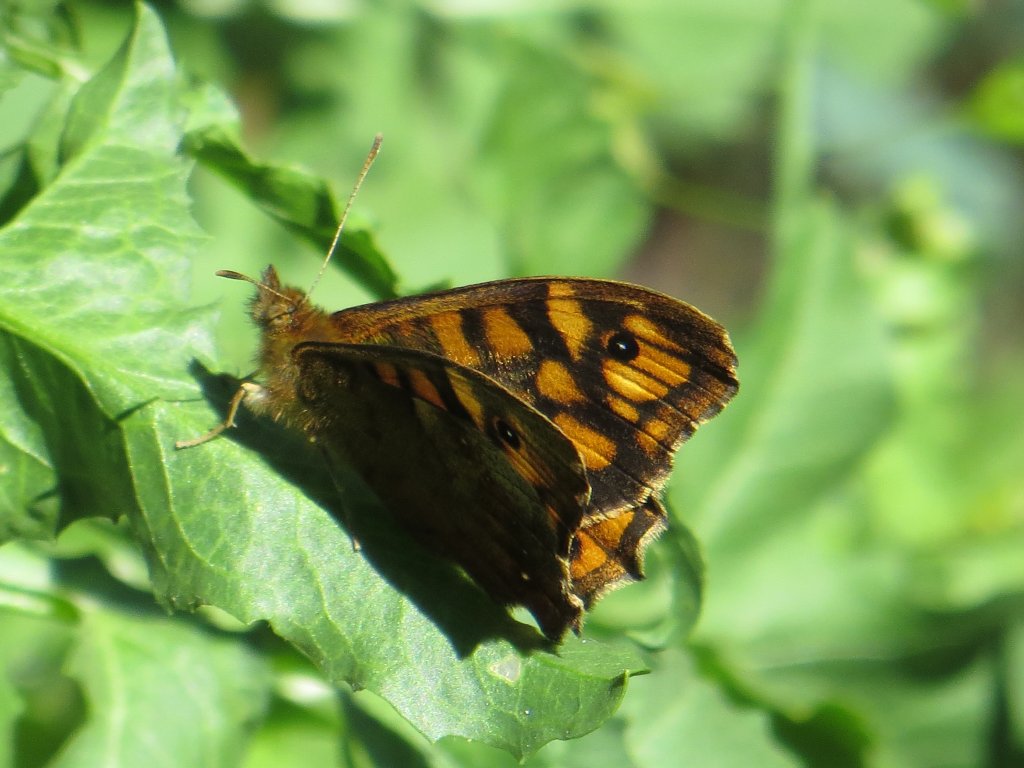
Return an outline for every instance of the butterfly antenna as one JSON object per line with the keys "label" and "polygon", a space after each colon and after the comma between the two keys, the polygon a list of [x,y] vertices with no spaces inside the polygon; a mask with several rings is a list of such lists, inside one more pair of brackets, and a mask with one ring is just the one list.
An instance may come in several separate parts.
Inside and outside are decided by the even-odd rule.
{"label": "butterfly antenna", "polygon": [[336,250],[346,220],[355,198],[379,151],[382,141],[382,134],[378,133],[375,137],[372,145],[343,210],[331,244],[315,279],[307,292],[307,296],[311,294],[321,280],[332,257]]}
{"label": "butterfly antenna", "polygon": [[233,270],[218,270],[215,274],[220,277],[248,282],[254,285],[261,290],[267,291],[288,302],[293,301],[289,297],[259,281],[251,277]]}

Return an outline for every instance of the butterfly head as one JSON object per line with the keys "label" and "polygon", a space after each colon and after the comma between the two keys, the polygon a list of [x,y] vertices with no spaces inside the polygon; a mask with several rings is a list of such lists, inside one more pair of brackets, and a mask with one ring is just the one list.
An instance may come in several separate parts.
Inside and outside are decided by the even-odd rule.
{"label": "butterfly head", "polygon": [[302,341],[321,340],[329,332],[327,314],[310,302],[306,293],[299,289],[282,285],[274,267],[269,265],[258,280],[233,271],[219,271],[218,275],[251,283],[257,290],[251,301],[251,316],[261,333],[261,346],[257,360],[259,372],[268,378],[268,385],[274,387],[276,378],[286,382],[292,380],[296,372],[291,356],[293,348]]}
{"label": "butterfly head", "polygon": [[291,287],[283,287],[273,266],[269,266],[263,271],[260,281],[234,271],[224,270],[217,272],[219,276],[248,282],[256,286],[257,292],[251,301],[251,317],[259,329],[266,335],[284,335],[288,336],[301,335],[313,316],[321,312],[309,300],[307,294],[299,289]]}
{"label": "butterfly head", "polygon": [[283,287],[273,266],[268,266],[262,275],[258,289],[251,302],[251,311],[252,317],[258,328],[267,334],[286,334],[301,333],[311,313],[316,311],[305,292],[293,287]]}

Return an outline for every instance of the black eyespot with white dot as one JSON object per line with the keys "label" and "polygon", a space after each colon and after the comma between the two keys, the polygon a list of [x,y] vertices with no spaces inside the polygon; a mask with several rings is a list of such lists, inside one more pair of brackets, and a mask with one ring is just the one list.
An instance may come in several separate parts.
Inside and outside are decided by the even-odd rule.
{"label": "black eyespot with white dot", "polygon": [[514,450],[518,450],[521,445],[520,437],[517,431],[503,419],[497,417],[492,420],[492,428],[495,438],[509,447]]}
{"label": "black eyespot with white dot", "polygon": [[606,349],[608,353],[612,358],[621,362],[628,362],[634,359],[638,356],[640,351],[639,344],[633,334],[626,331],[620,331],[610,336],[606,344]]}

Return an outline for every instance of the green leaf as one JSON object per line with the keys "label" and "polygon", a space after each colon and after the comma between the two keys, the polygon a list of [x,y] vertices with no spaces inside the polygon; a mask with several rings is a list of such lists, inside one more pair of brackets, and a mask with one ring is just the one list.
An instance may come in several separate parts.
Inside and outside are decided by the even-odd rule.
{"label": "green leaf", "polygon": [[[24,710],[24,701],[13,683],[7,670],[10,662],[7,654],[12,650],[9,642],[5,642],[0,648],[0,658],[5,662],[3,666],[4,672],[0,677],[0,767],[7,768],[15,766],[15,727]],[[0,614],[0,625],[10,632],[10,627]]]}
{"label": "green leaf", "polygon": [[636,685],[646,689],[642,695],[631,698],[622,709],[628,725],[626,735],[628,748],[637,765],[651,766],[674,765],[744,766],[755,765],[767,768],[796,768],[800,763],[777,744],[771,732],[771,721],[763,711],[740,706],[728,700],[720,689],[697,674],[688,656],[676,650],[659,654],[654,665],[655,673]]}
{"label": "green leaf", "polygon": [[61,672],[68,652],[74,642],[78,611],[67,599],[54,593],[49,563],[36,552],[18,544],[9,544],[0,549],[0,714],[0,766],[42,765],[54,755],[67,737],[81,722],[82,708],[77,685]]}
{"label": "green leaf", "polygon": [[[189,214],[185,186],[188,166],[176,153],[183,116],[177,77],[154,18],[146,12],[135,32],[110,63],[77,94],[64,141],[64,164],[58,177],[0,232],[0,297],[0,328],[64,364],[82,383],[110,419],[155,397],[179,397],[188,391],[182,385],[181,368],[192,355],[210,359],[209,336],[201,328],[199,314],[184,307],[188,284],[188,253],[199,243],[199,233]],[[178,349],[177,354],[153,354],[156,350]]]}
{"label": "green leaf", "polygon": [[[218,766],[237,762],[242,752],[250,724],[264,713],[269,677],[258,661],[231,638],[218,638],[183,622],[169,622],[162,617],[127,616],[113,611],[94,610],[83,613],[76,647],[69,660],[68,674],[80,682],[90,713],[86,722],[72,737],[52,764],[61,768],[120,764]],[[138,728],[135,723],[160,724],[160,728]]]}
{"label": "green leaf", "polygon": [[[248,729],[263,714],[271,679],[263,662],[233,636],[219,634],[183,620],[172,621],[156,610],[147,594],[126,591],[89,557],[53,562],[40,551],[14,545],[0,551],[0,604],[0,666],[22,702],[11,743],[17,765],[124,765],[141,763],[220,766],[237,762]],[[71,598],[58,596],[62,588]]]}
{"label": "green leaf", "polygon": [[180,372],[193,355],[209,356],[209,336],[202,332],[196,313],[185,312],[187,252],[197,243],[198,233],[188,213],[184,185],[187,167],[175,153],[182,110],[175,104],[176,76],[151,16],[143,13],[140,26],[105,69],[80,91],[73,102],[65,146],[64,164],[56,178],[0,231],[0,325],[10,381],[20,407],[3,411],[4,430],[14,439],[28,433],[26,416],[41,427],[42,438],[22,447],[16,461],[37,468],[24,476],[30,503],[8,529],[53,533],[54,513],[34,507],[48,491],[42,461],[57,469],[65,521],[84,515],[121,515],[134,507],[122,441],[114,422],[122,414],[157,396],[181,396],[190,391]]}
{"label": "green leaf", "polygon": [[297,758],[307,765],[328,766],[335,768],[348,768],[356,763],[343,757],[346,738],[339,739],[338,723],[310,712],[300,707],[276,701],[261,728],[253,734],[247,749],[243,766],[247,768],[279,768],[283,766],[294,765]]}
{"label": "green leaf", "polygon": [[813,200],[813,113],[810,99],[813,32],[805,8],[794,6],[786,67],[783,74],[775,222],[775,263],[755,337],[737,340],[741,391],[726,413],[717,419],[682,477],[699,479],[698,483],[677,484],[678,497],[690,497],[696,529],[708,550],[710,563],[722,551],[741,559],[763,530],[789,515],[805,515],[825,491],[835,487],[888,426],[893,400],[892,374],[887,361],[884,327],[864,275],[857,270],[855,230],[832,204]]}
{"label": "green leaf", "polygon": [[1018,619],[1006,634],[1005,668],[1002,672],[1005,681],[1004,688],[1007,700],[1008,740],[1020,754],[1024,750],[1024,622]]}
{"label": "green leaf", "polygon": [[[790,690],[790,701],[797,697],[805,701],[828,699],[843,710],[854,713],[869,738],[861,757],[875,755],[880,764],[940,766],[946,768],[975,764],[984,747],[993,714],[991,694],[994,681],[990,660],[983,657],[969,662],[951,655],[937,658],[922,654],[905,660],[878,658],[842,658],[833,653],[830,658],[785,664],[765,673]],[[820,765],[834,765],[836,752],[823,752],[828,741],[818,740],[817,753],[825,756]],[[809,708],[800,713],[792,708],[799,721],[814,716]]]}
{"label": "green leaf", "polygon": [[6,679],[0,679],[0,766],[7,768],[14,765],[13,758],[13,725],[21,710],[21,703],[12,687]]}
{"label": "green leaf", "polygon": [[1007,61],[987,74],[978,85],[970,103],[974,118],[982,129],[1009,142],[1019,143],[1024,142],[1024,61]]}
{"label": "green leaf", "polygon": [[[19,408],[9,407],[0,411],[0,518],[0,542],[18,538],[47,538],[56,533],[57,513],[51,499],[45,498],[55,490],[55,477],[42,432],[37,423]],[[12,404],[19,402],[18,388],[14,374],[16,368],[15,347],[10,337],[0,336],[0,402]]]}
{"label": "green leaf", "polygon": [[[865,275],[858,271],[856,230],[833,204],[815,200],[812,192],[814,161],[810,86],[813,28],[794,5],[781,107],[776,210],[775,264],[754,334],[737,339],[741,388],[735,400],[684,454],[672,497],[705,546],[708,575],[705,609],[696,636],[721,654],[730,677],[770,711],[777,707],[800,723],[814,716],[827,689],[774,688],[772,670],[783,664],[788,669],[863,647],[866,654],[880,629],[897,614],[902,596],[895,564],[878,555],[858,557],[834,551],[848,530],[823,501],[853,477],[866,452],[874,446],[890,424],[893,396],[883,322]],[[818,730],[816,739],[833,756],[864,739],[840,726],[834,733]],[[913,637],[920,628],[909,615],[899,627]],[[855,760],[864,745],[851,748]],[[837,614],[834,606],[852,604]]]}
{"label": "green leaf", "polygon": [[[509,75],[496,95],[481,141],[475,175],[481,201],[490,221],[495,222],[508,269],[515,274],[579,274],[610,276],[650,223],[651,207],[613,157],[615,124],[594,105],[611,89],[599,79],[541,47],[524,42],[502,41],[497,50]],[[544,87],[549,82],[560,82],[558,90]],[[625,123],[625,115],[615,114],[616,119]]]}
{"label": "green leaf", "polygon": [[[207,167],[226,177],[265,211],[291,231],[309,241],[319,250],[326,254],[332,242],[342,212],[328,183],[300,169],[255,162],[240,146],[237,139],[221,122],[194,129],[186,136],[185,146],[189,153]],[[397,297],[398,278],[375,243],[371,232],[365,229],[346,227],[331,261],[379,299]]]}
{"label": "green leaf", "polygon": [[[339,45],[319,40],[285,53],[300,91],[324,108],[283,113],[271,138],[276,156],[300,158],[310,167],[338,174],[349,184],[354,162],[338,146],[362,147],[376,131],[386,137],[381,154],[356,206],[375,211],[384,223],[377,237],[408,285],[465,284],[510,274],[613,274],[628,257],[650,221],[652,207],[626,163],[619,145],[635,138],[640,101],[632,99],[611,62],[591,62],[588,47],[572,37],[572,26],[557,15],[534,15],[511,27],[489,13],[473,23],[454,15],[423,12],[421,8],[373,6],[337,30]],[[336,77],[335,72],[374,72],[374,77]]]}
{"label": "green leaf", "polygon": [[[527,754],[552,738],[565,738],[588,731],[612,712],[623,694],[626,673],[639,667],[635,657],[595,644],[569,640],[555,653],[538,649],[534,632],[521,633],[505,614],[446,564],[429,557],[388,524],[386,513],[368,500],[358,499],[342,514],[327,479],[315,469],[319,459],[282,435],[249,435],[244,424],[239,431],[248,448],[225,439],[185,451],[173,451],[173,439],[200,432],[206,410],[189,404],[153,405],[124,422],[143,515],[138,522],[139,538],[153,546],[151,560],[156,591],[177,608],[209,601],[247,622],[265,618],[279,634],[304,651],[331,680],[377,691],[432,740],[453,733],[499,745],[517,754]],[[363,549],[354,553],[349,537],[313,498],[351,521]],[[520,650],[503,635],[527,644]]]}
{"label": "green leaf", "polygon": [[[14,335],[5,335],[2,346],[9,350],[8,360],[14,362],[9,371],[17,396],[18,407],[6,409],[2,416],[5,430],[12,434],[24,426],[24,435],[41,436],[44,445],[18,445],[17,462],[31,470],[20,479],[34,484],[17,490],[27,503],[22,509],[12,510],[6,533],[10,538],[17,534],[41,538],[54,535],[59,524],[64,525],[77,518],[94,515],[116,517],[135,508],[122,436],[114,421],[105,414],[79,377],[58,359],[39,347]],[[59,515],[54,503],[60,501]],[[56,473],[55,477],[48,471],[51,467]]]}
{"label": "green leaf", "polygon": [[[653,103],[651,112],[667,134],[685,133],[691,140],[682,144],[683,151],[707,144],[692,140],[697,137],[716,145],[729,136],[741,135],[750,129],[751,113],[775,81],[764,73],[773,69],[781,37],[785,35],[794,4],[768,0],[691,0],[685,4],[671,1],[626,5],[604,19],[640,84],[636,87]],[[903,80],[929,59],[935,41],[943,34],[943,17],[913,0],[872,0],[859,3],[808,3],[819,18],[823,41],[822,52],[828,62],[851,69],[863,77],[892,82]]]}
{"label": "green leaf", "polygon": [[[642,764],[636,761],[630,752],[626,740],[626,724],[620,714],[607,723],[600,729],[577,740],[569,742],[553,742],[538,755],[537,768],[548,766],[560,768],[589,768],[600,765],[612,765],[621,768],[636,768]],[[530,762],[528,768],[534,768],[534,763]]]}
{"label": "green leaf", "polygon": [[849,474],[886,428],[892,403],[891,378],[885,353],[882,322],[874,309],[865,279],[857,274],[853,233],[832,206],[813,203],[793,217],[800,224],[781,257],[776,279],[755,338],[737,339],[741,389],[733,405],[701,433],[701,440],[687,451],[674,495],[707,548],[709,564],[727,549],[736,558],[768,528],[789,515],[803,515],[819,496]]}

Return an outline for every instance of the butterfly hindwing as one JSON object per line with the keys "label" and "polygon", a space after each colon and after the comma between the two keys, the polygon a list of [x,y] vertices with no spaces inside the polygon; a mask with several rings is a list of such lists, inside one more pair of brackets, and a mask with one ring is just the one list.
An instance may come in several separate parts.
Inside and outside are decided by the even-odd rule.
{"label": "butterfly hindwing", "polygon": [[297,393],[300,406],[306,410],[307,430],[333,461],[342,462],[356,470],[409,531],[432,550],[455,561],[500,604],[523,604],[532,612],[546,635],[558,640],[568,627],[578,627],[582,605],[571,589],[568,563],[573,535],[580,525],[590,492],[585,471],[576,448],[543,415],[483,374],[428,352],[380,345],[311,342],[297,345],[292,353],[297,369]]}
{"label": "butterfly hindwing", "polygon": [[586,519],[574,538],[571,552],[570,565],[574,593],[581,599],[587,610],[605,593],[620,586],[643,578],[641,557],[645,546],[665,529],[667,517],[659,499],[652,497],[636,507],[622,511],[612,516]]}

